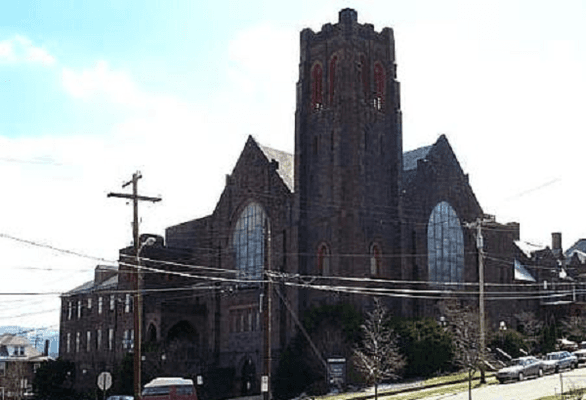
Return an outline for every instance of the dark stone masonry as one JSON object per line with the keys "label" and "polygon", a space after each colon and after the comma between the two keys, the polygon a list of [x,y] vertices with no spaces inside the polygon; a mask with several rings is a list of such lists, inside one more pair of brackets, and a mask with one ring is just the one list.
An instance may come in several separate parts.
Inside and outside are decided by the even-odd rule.
{"label": "dark stone masonry", "polygon": [[[525,254],[518,245],[520,227],[517,223],[500,224],[485,215],[449,143],[443,134],[434,144],[407,152],[403,151],[400,95],[393,30],[387,27],[377,32],[371,24],[359,24],[355,10],[343,9],[337,23],[325,24],[319,33],[305,28],[300,35],[300,58],[295,117],[295,154],[267,148],[249,136],[211,216],[168,227],[154,245],[142,248],[144,300],[142,326],[144,376],[203,376],[206,395],[211,398],[259,394],[265,366],[269,296],[271,316],[271,370],[276,372],[280,355],[298,332],[297,319],[316,306],[348,303],[360,311],[372,308],[372,295],[376,289],[395,316],[440,318],[437,302],[459,291],[466,302],[477,302],[478,262],[476,231],[466,225],[483,218],[488,329],[497,329],[501,321],[514,328],[516,314],[524,310],[546,315],[571,312],[579,302],[575,296],[563,304],[552,304],[531,295],[543,289],[542,281],[560,281],[554,274],[543,276],[543,266],[557,268],[562,253]],[[125,356],[133,352],[134,278],[136,270],[132,247],[120,250],[120,269],[97,266],[95,280],[62,295],[60,356],[76,363],[77,388],[94,389],[97,375],[103,371],[115,372]],[[325,358],[337,356],[322,349]],[[576,271],[583,265],[573,258]],[[509,293],[501,301],[497,292]],[[266,290],[270,278],[272,290]]]}

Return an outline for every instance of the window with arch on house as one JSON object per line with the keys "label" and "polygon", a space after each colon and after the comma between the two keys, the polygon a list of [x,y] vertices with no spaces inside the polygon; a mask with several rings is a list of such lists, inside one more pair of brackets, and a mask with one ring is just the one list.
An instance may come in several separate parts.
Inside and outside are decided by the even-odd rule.
{"label": "window with arch on house", "polygon": [[311,108],[315,111],[323,109],[323,72],[321,64],[317,63],[312,67],[311,76]]}
{"label": "window with arch on house", "polygon": [[317,262],[317,266],[318,274],[324,276],[329,276],[331,273],[331,253],[329,248],[324,242],[318,247]]}
{"label": "window with arch on house", "polygon": [[386,76],[384,68],[380,62],[376,62],[374,66],[374,85],[375,83],[374,92],[374,107],[378,110],[382,110],[384,103],[385,94]]}
{"label": "window with arch on house", "polygon": [[371,245],[370,254],[370,272],[371,276],[379,276],[381,272],[381,256],[382,258],[380,247],[378,244],[375,243]]}
{"label": "window with arch on house", "polygon": [[333,104],[334,100],[335,89],[336,83],[336,71],[338,58],[335,54],[330,60],[329,67],[329,105]]}
{"label": "window with arch on house", "polygon": [[427,231],[428,265],[429,277],[429,281],[437,283],[459,283],[463,282],[464,259],[464,246],[463,231],[460,220],[455,211],[448,202],[441,201],[433,210],[429,219]]}
{"label": "window with arch on house", "polygon": [[238,278],[244,280],[262,280],[265,261],[265,251],[266,229],[267,217],[262,207],[258,203],[252,202],[241,213],[233,231],[233,246],[235,257],[235,266],[238,272]]}

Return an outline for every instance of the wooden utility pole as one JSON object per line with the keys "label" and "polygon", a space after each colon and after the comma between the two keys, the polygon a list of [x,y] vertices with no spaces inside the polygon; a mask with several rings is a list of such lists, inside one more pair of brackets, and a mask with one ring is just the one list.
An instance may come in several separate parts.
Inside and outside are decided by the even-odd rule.
{"label": "wooden utility pole", "polygon": [[272,345],[271,341],[272,331],[272,288],[271,267],[272,258],[271,249],[271,232],[269,220],[265,221],[264,231],[266,236],[265,245],[266,269],[264,274],[266,282],[264,284],[264,299],[266,302],[265,316],[264,314],[265,321],[264,344],[265,349],[264,374],[261,380],[261,392],[263,396],[263,400],[271,400],[272,398],[271,372],[272,362]]}
{"label": "wooden utility pole", "polygon": [[482,227],[483,223],[494,222],[494,217],[489,216],[485,216],[485,218],[478,218],[475,222],[464,224],[469,228],[476,228],[476,244],[478,252],[478,265],[479,287],[479,309],[480,351],[480,359],[481,383],[486,383],[485,372],[485,349],[486,345],[485,341],[485,309],[484,286],[484,239],[482,233]]}
{"label": "wooden utility pole", "polygon": [[142,354],[141,350],[142,334],[142,298],[141,294],[142,286],[142,276],[140,266],[140,253],[141,249],[139,231],[138,201],[145,201],[156,202],[161,201],[161,197],[151,197],[138,195],[138,180],[142,178],[141,173],[137,171],[133,175],[131,180],[121,185],[124,188],[132,184],[132,194],[122,193],[109,193],[106,197],[115,197],[133,200],[133,241],[136,269],[134,276],[135,296],[134,313],[134,393],[137,400],[141,398],[141,362]]}

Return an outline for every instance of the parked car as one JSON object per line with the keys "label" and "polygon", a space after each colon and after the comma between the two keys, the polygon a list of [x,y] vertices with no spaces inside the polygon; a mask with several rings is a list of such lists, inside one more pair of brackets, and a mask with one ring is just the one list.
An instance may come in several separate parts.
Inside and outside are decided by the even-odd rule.
{"label": "parked car", "polygon": [[557,340],[557,348],[561,351],[574,351],[578,349],[578,345],[576,342],[568,340],[568,339],[563,338]]}
{"label": "parked car", "polygon": [[544,361],[545,370],[553,369],[556,373],[560,371],[568,368],[573,369],[578,365],[578,358],[573,354],[567,351],[560,351],[547,354]]}
{"label": "parked car", "polygon": [[541,360],[540,360],[533,356],[527,356],[518,358],[512,360],[510,365],[497,371],[496,377],[500,383],[510,380],[516,380],[521,381],[528,377],[532,376],[539,377],[543,376],[543,366]]}
{"label": "parked car", "polygon": [[193,381],[191,379],[187,379],[174,377],[167,377],[163,378],[156,378],[144,386],[142,394],[142,398],[146,400],[197,400],[197,396]]}
{"label": "parked car", "polygon": [[586,341],[584,341],[580,343],[580,349],[573,352],[573,354],[577,357],[578,363],[578,364],[585,363],[586,363]]}
{"label": "parked car", "polygon": [[107,400],[134,400],[134,396],[130,395],[112,395],[107,398]]}

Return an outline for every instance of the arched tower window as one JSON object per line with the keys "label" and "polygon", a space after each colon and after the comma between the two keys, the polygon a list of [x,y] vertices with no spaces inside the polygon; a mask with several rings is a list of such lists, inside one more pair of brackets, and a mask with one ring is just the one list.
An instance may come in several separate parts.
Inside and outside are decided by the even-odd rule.
{"label": "arched tower window", "polygon": [[375,243],[371,245],[370,252],[370,272],[371,276],[379,276],[381,271],[381,267],[382,255],[379,245]]}
{"label": "arched tower window", "polygon": [[436,205],[430,216],[427,230],[428,262],[429,279],[431,282],[444,283],[458,283],[463,282],[464,256],[464,244],[462,227],[459,219],[456,213],[449,203],[443,201]]}
{"label": "arched tower window", "polygon": [[329,69],[329,105],[333,104],[335,91],[336,81],[336,70],[338,58],[335,54],[330,60]]}
{"label": "arched tower window", "polygon": [[317,63],[313,67],[311,73],[311,85],[312,89],[311,96],[311,106],[312,110],[321,110],[323,107],[323,72],[321,64]]}
{"label": "arched tower window", "polygon": [[331,253],[329,248],[324,242],[319,246],[318,250],[317,263],[317,267],[319,275],[325,276],[329,276],[331,273]]}
{"label": "arched tower window", "polygon": [[238,272],[239,279],[250,280],[261,280],[263,274],[265,258],[265,227],[267,219],[265,212],[259,204],[253,202],[246,207],[242,212],[235,226],[233,234],[233,244],[235,256],[235,265]]}
{"label": "arched tower window", "polygon": [[379,110],[383,110],[382,109],[384,105],[385,91],[386,80],[385,71],[381,63],[377,61],[374,66],[374,78],[375,88],[374,107]]}

